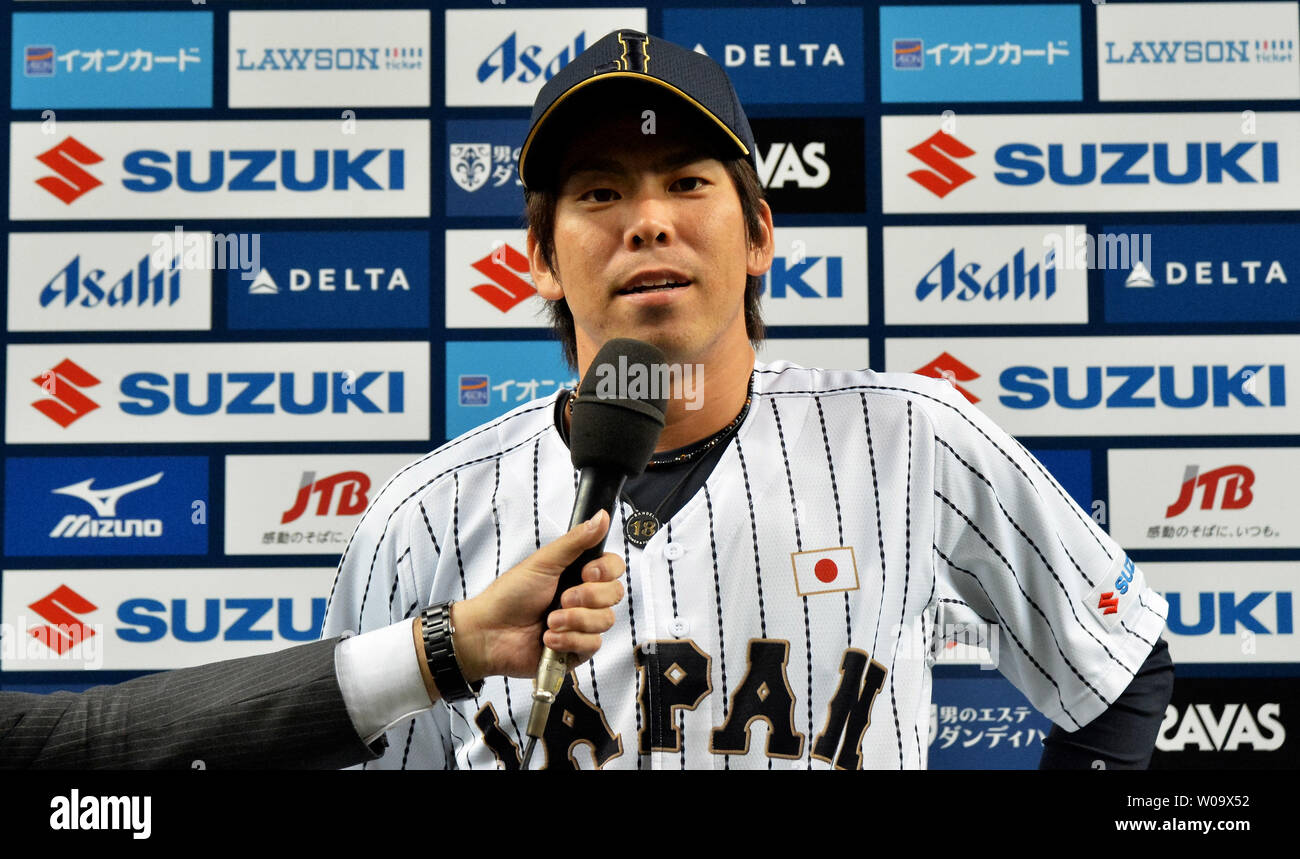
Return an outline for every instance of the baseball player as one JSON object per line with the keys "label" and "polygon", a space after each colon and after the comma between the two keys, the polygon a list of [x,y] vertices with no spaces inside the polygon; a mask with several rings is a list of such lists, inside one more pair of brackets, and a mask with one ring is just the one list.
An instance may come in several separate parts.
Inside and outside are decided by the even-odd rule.
{"label": "baseball player", "polygon": [[[671,398],[660,446],[643,475],[630,480],[614,515],[606,548],[624,557],[627,593],[598,653],[567,677],[532,766],[635,769],[922,768],[927,759],[932,663],[955,631],[975,630],[999,655],[999,668],[1061,731],[1056,764],[1145,765],[1170,691],[1171,666],[1159,637],[1167,607],[1120,548],[1077,507],[1036,460],[944,381],[915,376],[756,363],[751,343],[762,337],[757,288],[773,257],[772,216],[758,189],[749,124],[725,72],[707,57],[626,29],[610,34],[574,60],[540,91],[520,161],[530,225],[528,247],[534,285],[549,304],[566,353],[583,374],[606,339],[624,335],[659,345],[682,378],[693,367],[696,396]],[[327,634],[391,624],[427,602],[465,601],[465,613],[506,569],[564,531],[576,482],[567,446],[569,391],[528,403],[432,452],[396,474],[367,510],[342,559],[325,621]],[[381,767],[519,769],[531,692],[528,676],[458,676],[452,665],[439,707],[395,727]]]}

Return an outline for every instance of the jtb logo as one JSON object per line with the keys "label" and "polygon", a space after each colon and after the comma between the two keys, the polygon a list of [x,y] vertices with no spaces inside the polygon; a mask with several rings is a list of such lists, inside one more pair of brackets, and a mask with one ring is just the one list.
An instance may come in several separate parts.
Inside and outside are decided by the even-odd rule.
{"label": "jtb logo", "polygon": [[[1137,366],[1085,367],[1081,397],[1078,382],[1071,384],[1072,368],[1060,366],[1051,368],[1051,372],[1038,367],[1018,365],[1004,369],[999,378],[1002,388],[1010,393],[998,397],[1004,407],[1016,409],[1037,409],[1053,402],[1065,409],[1089,409],[1103,405],[1107,408],[1155,408],[1157,397],[1142,393],[1149,382],[1156,378],[1159,403],[1171,408],[1188,409],[1210,405],[1216,408],[1228,408],[1232,400],[1249,407],[1284,407],[1286,403],[1285,367],[1281,365],[1269,365],[1266,400],[1260,398],[1254,381],[1266,365],[1248,365],[1232,374],[1226,365],[1195,365],[1191,367],[1190,393],[1176,381],[1176,368],[1172,366]],[[1123,380],[1108,393],[1104,393],[1103,377]]]}
{"label": "jtb logo", "polygon": [[907,151],[932,170],[915,170],[907,175],[941,199],[967,182],[975,178],[974,174],[957,164],[954,158],[965,158],[975,155],[975,151],[954,137],[941,130]]}
{"label": "jtb logo", "polygon": [[[175,373],[171,380],[161,374],[149,372],[136,372],[123,377],[121,393],[131,399],[119,405],[126,414],[141,416],[161,414],[173,406],[178,413],[189,415],[207,415],[223,411],[228,414],[271,414],[277,412],[277,402],[258,402],[258,398],[278,380],[278,410],[288,414],[319,414],[329,409],[336,414],[348,413],[350,405],[364,413],[400,413],[404,411],[404,371],[386,371],[359,374],[311,372],[310,402],[299,402],[296,396],[298,374],[293,372],[256,372],[206,373],[206,397],[202,403],[194,403],[191,394],[191,373]],[[387,408],[382,408],[365,394],[366,387],[387,376]],[[234,392],[227,401],[227,382]],[[168,391],[169,384],[174,386],[174,398]]]}
{"label": "jtb logo", "polygon": [[[224,188],[229,191],[318,191],[328,187],[336,191],[347,191],[354,185],[362,189],[375,191],[404,189],[404,150],[374,148],[354,153],[346,149],[312,150],[310,178],[300,178],[300,172],[306,172],[298,163],[299,153],[293,149],[275,150],[211,150],[207,155],[208,163],[202,179],[195,179],[194,153],[184,150],[175,153],[175,177],[170,167],[174,161],[169,153],[158,150],[137,150],[127,154],[123,166],[126,173],[137,178],[124,179],[122,185],[129,190],[139,192],[162,192],[175,183],[179,190],[191,192],[211,192]],[[373,175],[369,169],[374,161],[386,152],[387,176],[377,170]],[[277,183],[273,166],[278,159],[280,169]],[[226,182],[227,163],[230,167],[231,178]],[[262,177],[270,167],[272,176]],[[376,175],[388,184],[381,184]]]}
{"label": "jtb logo", "polygon": [[68,137],[56,146],[37,156],[37,160],[55,172],[57,177],[47,176],[35,180],[38,185],[68,205],[102,183],[79,165],[97,164],[104,159],[73,137]]}
{"label": "jtb logo", "polygon": [[480,284],[472,287],[471,291],[504,313],[536,294],[535,288],[520,276],[529,274],[529,265],[526,257],[508,244],[502,243],[495,248],[492,253],[473,263],[473,268],[490,279],[492,283]]}
{"label": "jtb logo", "polygon": [[97,607],[66,585],[62,585],[48,595],[29,605],[40,617],[56,626],[33,627],[28,633],[35,639],[61,655],[72,647],[95,634],[94,630],[80,621],[75,615],[95,611]]}
{"label": "jtb logo", "polygon": [[134,301],[135,306],[158,305],[166,301],[168,306],[176,304],[180,297],[181,257],[174,258],[166,269],[154,271],[151,264],[152,255],[146,253],[139,261],[136,266],[108,285],[105,271],[98,268],[89,268],[83,278],[81,274],[81,256],[75,256],[46,283],[39,294],[40,307],[46,307],[62,298],[62,305],[66,307],[75,304],[88,308],[102,305],[110,307],[125,307]]}
{"label": "jtb logo", "polygon": [[[1057,267],[1053,253],[1050,249],[1042,264],[1042,277],[1037,263],[1027,268],[1024,248],[1018,249],[1010,262],[1005,263],[990,277],[981,284],[978,277],[981,267],[979,263],[971,262],[964,264],[958,271],[955,256],[956,248],[951,249],[926,273],[916,286],[916,296],[922,302],[937,289],[940,302],[954,294],[959,301],[971,301],[982,297],[988,301],[1000,301],[1009,297],[1015,300],[1023,298],[1033,299],[1041,295],[1045,301],[1056,293]],[[957,291],[958,281],[962,288]]]}
{"label": "jtb logo", "polygon": [[[202,627],[190,629],[190,600],[173,598],[170,608],[160,600],[145,598],[126,599],[118,608],[117,617],[126,626],[116,630],[117,637],[125,641],[139,643],[158,641],[167,636],[169,629],[176,640],[187,642],[206,642],[221,638],[226,641],[269,641],[277,636],[288,641],[312,641],[319,637],[325,614],[326,598],[311,598],[311,618],[307,627],[300,629],[294,626],[294,598],[228,598],[224,600],[212,598],[204,599]],[[276,630],[254,628],[274,607],[276,611]]]}
{"label": "jtb logo", "polygon": [[315,516],[330,516],[330,506],[335,488],[339,487],[340,493],[336,514],[341,515],[355,515],[364,511],[368,503],[367,493],[370,487],[369,477],[361,471],[346,471],[316,480],[316,473],[309,471],[303,473],[299,489],[292,508],[282,514],[281,524],[287,524],[298,519],[306,511],[312,491],[320,495]]}
{"label": "jtb logo", "polygon": [[1199,466],[1189,465],[1185,469],[1184,478],[1178,499],[1166,509],[1166,518],[1172,518],[1187,510],[1192,501],[1197,485],[1203,489],[1200,510],[1212,510],[1220,481],[1225,482],[1220,507],[1225,510],[1243,509],[1253,501],[1252,485],[1256,477],[1251,469],[1242,465],[1229,465],[1198,475]]}
{"label": "jtb logo", "polygon": [[980,399],[957,383],[971,381],[979,378],[980,374],[945,351],[928,364],[914,371],[918,374],[946,380],[973,404],[979,402]]}
{"label": "jtb logo", "polygon": [[[1235,592],[1218,592],[1217,597],[1219,635],[1236,635],[1238,623],[1246,630],[1259,634],[1289,635],[1294,633],[1292,592],[1254,591],[1239,599]],[[1197,597],[1198,618],[1195,623],[1185,623],[1181,592],[1167,592],[1165,596],[1169,606],[1167,624],[1171,633],[1189,636],[1210,634],[1214,629],[1216,618],[1216,594],[1212,592],[1198,592]],[[1275,630],[1269,630],[1253,614],[1270,595],[1274,596]]]}
{"label": "jtb logo", "polygon": [[32,380],[55,399],[35,401],[31,405],[64,428],[100,406],[81,392],[80,388],[91,387],[100,384],[100,380],[70,360],[65,359],[59,364]]}

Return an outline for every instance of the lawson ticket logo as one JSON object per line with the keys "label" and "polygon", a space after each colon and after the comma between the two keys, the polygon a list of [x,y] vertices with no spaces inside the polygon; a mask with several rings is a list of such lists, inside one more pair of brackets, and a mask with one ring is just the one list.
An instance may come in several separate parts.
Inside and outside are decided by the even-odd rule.
{"label": "lawson ticket logo", "polygon": [[386,232],[347,232],[294,232],[261,234],[260,254],[261,268],[250,282],[239,270],[227,271],[228,318],[231,329],[328,329],[429,327],[429,233],[418,231]]}
{"label": "lawson ticket logo", "polygon": [[666,9],[663,13],[664,38],[708,55],[726,70],[743,104],[772,103],[861,103],[864,99],[864,27],[863,10],[851,7],[820,7],[815,10],[798,7],[783,9]]}
{"label": "lawson ticket logo", "polygon": [[1300,227],[1293,224],[1217,225],[1107,226],[1102,232],[1118,234],[1122,231],[1150,233],[1150,260],[1104,271],[1105,319],[1114,322],[1283,322],[1300,320]]}
{"label": "lawson ticket logo", "polygon": [[48,556],[206,554],[208,547],[208,466],[206,457],[106,457],[18,458],[7,459],[5,487],[5,554],[12,556]]}
{"label": "lawson ticket logo", "polygon": [[1082,82],[1079,8],[1066,5],[1022,6],[981,5],[977,6],[887,6],[880,9],[881,102],[998,101],[1079,101],[1082,97]]}
{"label": "lawson ticket logo", "polygon": [[549,396],[561,388],[577,388],[577,373],[565,364],[559,343],[548,341],[454,341],[446,343],[446,437],[450,439],[491,420],[533,399]]}
{"label": "lawson ticket logo", "polygon": [[184,12],[89,12],[17,13],[13,15],[11,62],[11,106],[15,109],[76,108],[207,108],[212,106],[213,79],[213,13],[188,11]]}

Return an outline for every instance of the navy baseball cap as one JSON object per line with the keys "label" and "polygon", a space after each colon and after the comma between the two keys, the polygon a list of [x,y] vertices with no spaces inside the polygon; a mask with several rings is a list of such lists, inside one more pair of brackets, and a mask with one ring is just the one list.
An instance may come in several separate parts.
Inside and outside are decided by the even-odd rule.
{"label": "navy baseball cap", "polygon": [[[526,189],[534,190],[545,185],[552,177],[565,143],[573,139],[577,117],[590,122],[592,105],[618,97],[626,105],[628,89],[638,86],[677,97],[683,105],[695,110],[711,126],[716,128],[719,151],[755,161],[755,145],[749,123],[729,78],[721,66],[707,56],[635,30],[625,29],[609,33],[573,60],[543,86],[533,106],[530,128],[519,157],[519,174]],[[584,110],[572,109],[580,100]]]}

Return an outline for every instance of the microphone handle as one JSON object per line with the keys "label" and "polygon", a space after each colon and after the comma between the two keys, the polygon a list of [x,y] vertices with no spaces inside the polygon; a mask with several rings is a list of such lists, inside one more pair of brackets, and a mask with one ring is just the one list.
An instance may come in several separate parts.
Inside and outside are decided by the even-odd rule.
{"label": "microphone handle", "polygon": [[[576,496],[569,525],[569,529],[589,519],[602,509],[606,510],[611,516],[621,494],[627,477],[620,472],[591,466],[580,470]],[[548,609],[547,614],[559,608],[562,593],[569,588],[582,583],[581,571],[585,565],[603,555],[605,539],[603,536],[600,543],[583,551],[581,555],[564,570],[559,579],[554,597]]]}

